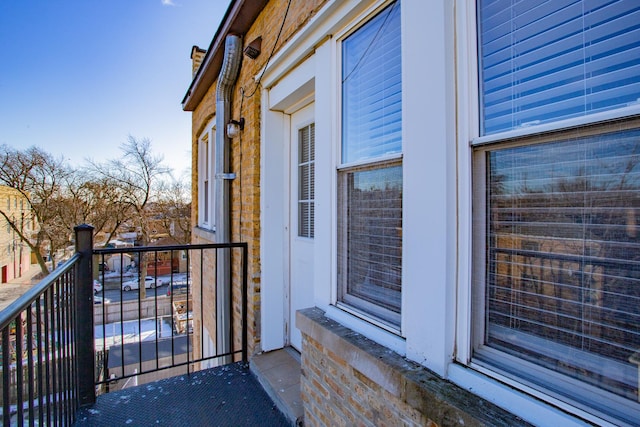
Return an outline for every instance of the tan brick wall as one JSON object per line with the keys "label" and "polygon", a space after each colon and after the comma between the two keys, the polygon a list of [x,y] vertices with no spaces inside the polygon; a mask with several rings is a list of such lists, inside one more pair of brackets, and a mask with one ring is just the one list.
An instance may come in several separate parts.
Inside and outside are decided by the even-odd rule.
{"label": "tan brick wall", "polygon": [[504,426],[530,426],[526,422],[504,410],[443,379],[432,372],[324,316],[324,312],[317,308],[298,310],[296,319],[303,336],[301,389],[304,408],[304,426],[397,426]]}
{"label": "tan brick wall", "polygon": [[361,372],[347,364],[345,360],[308,336],[303,336],[303,374],[301,380],[301,386],[305,411],[305,426],[375,426],[394,425],[417,426],[438,426],[418,411],[398,399]]}
{"label": "tan brick wall", "polygon": [[[287,0],[274,0],[267,4],[243,39],[243,48],[258,36],[262,36],[262,47],[260,56],[254,60],[244,57],[234,91],[232,100],[231,119],[245,118],[245,127],[240,136],[231,142],[231,172],[236,174],[236,179],[231,184],[231,240],[235,242],[247,242],[249,250],[248,275],[248,320],[249,356],[260,351],[260,175],[260,130],[261,88],[256,89],[255,77],[265,64],[273,48],[287,5]],[[192,219],[194,228],[198,221],[198,202],[197,141],[207,123],[215,114],[216,81],[210,88],[192,114]],[[278,49],[306,23],[327,0],[312,0],[302,2],[292,1],[277,47]],[[203,302],[204,312],[211,312],[214,304],[213,298],[205,297]],[[234,265],[233,272],[234,286],[239,287],[239,265]],[[214,320],[204,317],[205,325],[212,329]],[[207,243],[206,239],[195,237],[194,243]],[[238,293],[234,293],[235,305],[239,310],[237,297]],[[236,340],[241,339],[236,333]]]}

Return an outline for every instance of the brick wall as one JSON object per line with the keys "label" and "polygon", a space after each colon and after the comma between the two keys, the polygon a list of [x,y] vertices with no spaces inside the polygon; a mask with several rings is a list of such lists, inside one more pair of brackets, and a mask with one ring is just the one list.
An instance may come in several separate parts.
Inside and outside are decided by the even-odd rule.
{"label": "brick wall", "polygon": [[297,311],[297,323],[303,335],[302,368],[301,386],[304,409],[305,426],[373,426],[396,425],[421,426],[525,426],[529,424],[496,406],[439,377],[425,368],[325,317],[322,310],[313,308]]}

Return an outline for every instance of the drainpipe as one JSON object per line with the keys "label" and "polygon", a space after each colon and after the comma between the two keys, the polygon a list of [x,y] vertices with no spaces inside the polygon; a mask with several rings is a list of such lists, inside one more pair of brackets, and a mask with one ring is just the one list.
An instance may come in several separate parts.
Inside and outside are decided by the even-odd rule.
{"label": "drainpipe", "polygon": [[[234,35],[227,35],[225,42],[225,47],[223,63],[217,80],[216,103],[215,175],[215,213],[216,243],[230,243],[230,181],[235,179],[235,174],[230,173],[230,140],[226,134],[226,126],[231,117],[231,96],[239,71],[242,54],[242,42],[241,37]],[[232,347],[231,302],[231,286],[230,249],[222,249],[217,256],[216,285],[216,354],[222,354],[230,352]],[[225,358],[227,362],[231,362],[231,358]]]}

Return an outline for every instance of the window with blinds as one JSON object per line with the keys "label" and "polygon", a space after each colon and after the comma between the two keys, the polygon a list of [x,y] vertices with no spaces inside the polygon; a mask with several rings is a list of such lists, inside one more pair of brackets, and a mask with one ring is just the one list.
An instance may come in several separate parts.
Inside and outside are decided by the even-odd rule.
{"label": "window with blinds", "polygon": [[399,326],[401,309],[402,233],[402,166],[396,164],[381,168],[348,171],[339,175],[341,194],[339,201],[339,210],[341,218],[338,231],[342,241],[338,249],[339,269],[339,279],[342,284],[341,293],[342,301],[393,326]]}
{"label": "window with blinds", "polygon": [[[488,176],[486,189],[489,224],[486,237],[487,247],[485,306],[486,319],[484,345],[578,380],[636,402],[638,398],[638,369],[640,355],[640,129],[540,144],[492,150],[487,153]],[[579,394],[573,388],[565,391],[575,397]],[[479,350],[479,358],[488,356]]]}
{"label": "window with blinds", "polygon": [[479,2],[479,38],[481,86],[482,134],[488,134],[570,118],[640,103],[640,3],[636,0],[595,0],[591,1],[573,0],[530,0],[524,1],[502,0],[484,0]]}
{"label": "window with blinds", "polygon": [[[482,133],[495,135],[490,144],[475,147],[474,164],[474,236],[479,267],[474,278],[474,360],[533,388],[614,423],[640,424],[639,381],[640,339],[640,121],[626,109],[640,99],[640,3],[632,0],[596,0],[520,1],[484,0],[478,1],[480,98]],[[585,115],[584,126],[514,139],[500,134],[517,128],[571,118]],[[607,110],[618,122],[590,123],[590,115]]]}
{"label": "window with blinds", "polygon": [[315,190],[315,123],[298,130],[298,184],[299,188],[298,195],[298,236],[310,238],[314,238]]}
{"label": "window with blinds", "polygon": [[400,16],[400,2],[394,2],[342,41],[342,165],[338,170],[338,299],[340,303],[395,330],[399,329],[401,308],[402,224],[402,142],[401,138],[402,122]]}

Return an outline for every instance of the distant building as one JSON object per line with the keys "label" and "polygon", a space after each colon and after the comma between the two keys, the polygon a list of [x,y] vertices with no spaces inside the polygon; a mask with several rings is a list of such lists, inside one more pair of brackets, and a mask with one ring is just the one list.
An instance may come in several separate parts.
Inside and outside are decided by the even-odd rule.
{"label": "distant building", "polygon": [[31,214],[27,200],[18,190],[5,186],[0,186],[0,211],[2,215],[0,219],[0,283],[5,283],[11,280],[22,277],[29,269],[32,262],[32,254],[31,250],[25,241],[21,239],[20,234],[30,237],[36,229],[36,225]]}

